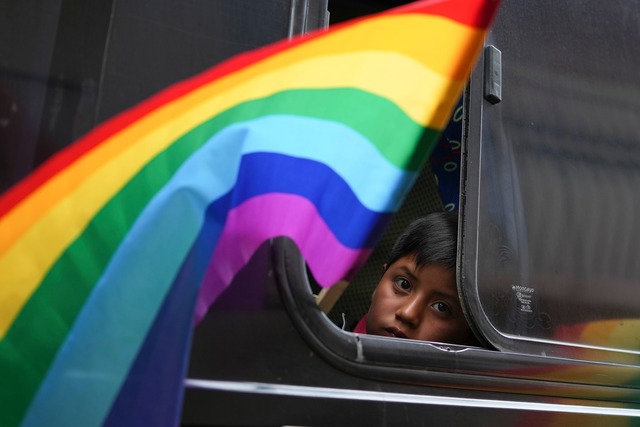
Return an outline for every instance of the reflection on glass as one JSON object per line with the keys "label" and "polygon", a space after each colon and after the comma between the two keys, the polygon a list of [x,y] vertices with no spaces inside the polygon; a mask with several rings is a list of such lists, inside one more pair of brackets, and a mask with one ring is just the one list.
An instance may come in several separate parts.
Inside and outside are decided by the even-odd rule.
{"label": "reflection on glass", "polygon": [[[640,352],[640,300],[636,297],[640,276],[640,222],[635,219],[640,209],[640,86],[640,31],[634,18],[627,13],[635,2],[625,0],[614,5],[587,0],[562,5],[546,0],[530,2],[506,2],[490,42],[503,52],[503,101],[494,106],[485,102],[482,123],[482,157],[480,183],[480,211],[477,277],[480,302],[492,327],[505,338],[514,338],[513,349],[523,341],[551,341]],[[602,22],[616,22],[615,26],[602,26]]]}

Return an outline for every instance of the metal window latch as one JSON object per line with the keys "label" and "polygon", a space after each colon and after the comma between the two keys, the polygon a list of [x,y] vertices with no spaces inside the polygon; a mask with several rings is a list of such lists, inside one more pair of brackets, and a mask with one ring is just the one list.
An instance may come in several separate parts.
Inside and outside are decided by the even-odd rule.
{"label": "metal window latch", "polygon": [[487,45],[484,50],[484,98],[493,105],[501,102],[502,94],[502,70],[501,51],[492,45]]}

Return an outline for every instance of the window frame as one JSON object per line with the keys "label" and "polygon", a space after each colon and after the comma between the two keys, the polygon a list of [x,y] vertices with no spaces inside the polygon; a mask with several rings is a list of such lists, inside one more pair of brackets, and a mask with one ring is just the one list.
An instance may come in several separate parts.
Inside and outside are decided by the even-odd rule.
{"label": "window frame", "polygon": [[[481,348],[362,335],[340,330],[319,308],[312,294],[304,260],[295,243],[286,238],[278,238],[271,241],[271,254],[275,281],[285,308],[293,324],[310,347],[329,363],[350,374],[376,380],[449,388],[507,393],[507,399],[531,401],[556,397],[581,399],[586,398],[614,402],[627,402],[631,407],[640,404],[640,390],[622,382],[616,383],[617,378],[627,379],[640,376],[640,367],[620,364],[606,364],[562,358],[521,354],[497,351]],[[581,371],[584,375],[574,375]]]}

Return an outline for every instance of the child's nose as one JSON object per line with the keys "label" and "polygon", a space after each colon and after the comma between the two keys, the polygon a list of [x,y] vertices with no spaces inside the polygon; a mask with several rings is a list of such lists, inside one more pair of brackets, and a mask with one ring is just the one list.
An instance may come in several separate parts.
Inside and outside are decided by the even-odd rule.
{"label": "child's nose", "polygon": [[395,313],[397,318],[404,323],[408,324],[412,327],[416,327],[420,322],[422,316],[423,310],[423,304],[420,298],[416,296],[408,296],[398,308]]}

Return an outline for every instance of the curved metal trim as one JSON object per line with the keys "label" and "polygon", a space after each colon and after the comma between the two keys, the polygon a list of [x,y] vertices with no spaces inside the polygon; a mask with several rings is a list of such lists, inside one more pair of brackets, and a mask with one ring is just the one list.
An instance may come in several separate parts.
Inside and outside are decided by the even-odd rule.
{"label": "curved metal trim", "polygon": [[632,417],[640,417],[640,410],[636,409],[616,408],[604,408],[596,406],[570,405],[549,403],[519,402],[512,401],[453,397],[428,394],[398,393],[390,392],[354,390],[336,388],[316,387],[265,383],[186,379],[185,384],[190,387],[203,389],[242,393],[276,395],[284,396],[333,399],[387,403],[406,403],[428,405],[482,408],[509,409],[546,412],[559,412],[621,416]]}
{"label": "curved metal trim", "polygon": [[[461,389],[509,393],[508,399],[531,401],[533,395],[543,400],[549,397],[584,398],[630,403],[640,403],[640,394],[638,390],[629,386],[611,384],[611,378],[627,378],[640,374],[638,367],[609,364],[600,364],[556,358],[524,355],[463,346],[393,339],[348,333],[335,326],[317,306],[311,292],[304,261],[295,243],[285,238],[277,238],[271,243],[275,277],[284,305],[294,325],[305,340],[317,353],[334,366],[350,374],[376,380]],[[584,372],[582,376],[563,377],[563,373],[577,370]]]}

